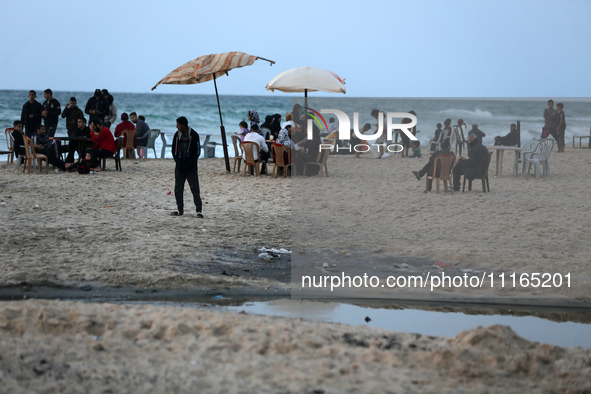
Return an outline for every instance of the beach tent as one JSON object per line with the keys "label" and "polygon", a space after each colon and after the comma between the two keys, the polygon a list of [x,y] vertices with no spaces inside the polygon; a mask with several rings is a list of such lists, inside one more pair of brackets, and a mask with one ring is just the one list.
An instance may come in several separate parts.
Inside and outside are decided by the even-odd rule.
{"label": "beach tent", "polygon": [[219,76],[228,75],[228,71],[233,69],[251,65],[258,59],[268,61],[271,65],[275,63],[274,61],[240,52],[225,52],[225,53],[205,55],[197,58],[182,65],[171,72],[159,81],[152,89],[153,91],[159,84],[196,84],[206,82],[213,79],[214,83],[220,119],[220,126],[226,169],[230,173],[230,167],[226,137],[223,122],[216,80]]}

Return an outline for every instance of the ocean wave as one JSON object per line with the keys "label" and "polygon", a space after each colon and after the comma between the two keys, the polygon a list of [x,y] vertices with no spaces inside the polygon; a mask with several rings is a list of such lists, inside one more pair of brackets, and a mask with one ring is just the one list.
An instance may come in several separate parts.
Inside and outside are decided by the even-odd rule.
{"label": "ocean wave", "polygon": [[470,119],[488,119],[493,117],[492,113],[488,111],[482,110],[476,107],[473,111],[469,110],[459,109],[451,108],[453,109],[448,109],[440,111],[439,110],[439,114],[445,117],[452,118],[452,119],[461,118],[465,120]]}

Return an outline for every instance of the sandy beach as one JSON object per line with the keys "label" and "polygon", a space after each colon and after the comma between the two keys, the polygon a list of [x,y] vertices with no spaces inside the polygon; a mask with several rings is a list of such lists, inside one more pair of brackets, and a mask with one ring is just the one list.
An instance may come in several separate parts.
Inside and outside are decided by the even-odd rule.
{"label": "sandy beach", "polygon": [[[107,162],[107,171],[85,176],[74,173],[24,174],[5,162],[0,165],[0,217],[4,230],[0,237],[1,289],[130,287],[138,289],[184,289],[287,294],[298,286],[291,285],[289,257],[267,260],[258,257],[261,247],[293,250],[292,261],[303,262],[309,273],[323,275],[372,270],[378,274],[477,273],[549,273],[570,274],[571,284],[547,288],[486,286],[476,289],[445,288],[433,293],[415,289],[398,289],[390,295],[395,298],[476,298],[536,304],[588,306],[590,281],[588,230],[591,203],[586,197],[591,181],[577,172],[591,164],[591,150],[566,147],[566,154],[551,154],[551,178],[510,177],[512,153],[505,153],[503,178],[493,178],[495,157],[489,170],[491,193],[483,193],[477,180],[471,192],[448,194],[423,193],[426,184],[411,175],[428,160],[393,157],[379,161],[370,157],[330,156],[328,163],[329,177],[282,179],[225,174],[223,159],[199,160],[199,174],[205,219],[195,219],[189,188],[185,189],[186,216],[170,217],[169,212],[175,210],[173,160],[122,161],[123,171],[114,171],[114,161]],[[450,339],[395,333],[362,327],[177,308],[30,300],[0,303],[0,357],[2,380],[10,392],[41,391],[110,392],[377,392],[590,391],[591,351],[578,348],[565,349],[526,341],[504,326],[473,329]],[[358,204],[370,197],[376,208]],[[345,188],[347,198],[337,198]]]}

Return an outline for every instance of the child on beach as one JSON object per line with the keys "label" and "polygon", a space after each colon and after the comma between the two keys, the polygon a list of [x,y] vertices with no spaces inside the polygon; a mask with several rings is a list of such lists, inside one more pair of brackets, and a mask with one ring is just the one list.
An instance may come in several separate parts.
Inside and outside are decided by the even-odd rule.
{"label": "child on beach", "polygon": [[92,171],[96,172],[101,171],[100,162],[96,160],[93,156],[91,152],[86,152],[85,158],[78,163],[66,163],[67,171],[72,172],[77,170],[79,174],[87,174]]}
{"label": "child on beach", "polygon": [[243,142],[246,135],[250,132],[248,128],[248,125],[246,121],[241,121],[239,124],[239,132],[236,133],[236,135],[238,135],[242,143]]}
{"label": "child on beach", "polygon": [[411,143],[413,150],[412,156],[409,157],[416,158],[421,158],[421,152],[420,145],[420,141],[412,141]]}

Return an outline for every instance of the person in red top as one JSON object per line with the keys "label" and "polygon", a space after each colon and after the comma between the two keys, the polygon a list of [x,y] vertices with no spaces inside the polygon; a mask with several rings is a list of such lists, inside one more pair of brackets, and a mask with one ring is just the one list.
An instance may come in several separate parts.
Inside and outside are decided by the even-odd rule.
{"label": "person in red top", "polygon": [[[115,137],[116,138],[122,135],[123,130],[135,130],[136,128],[134,124],[130,121],[129,122],[129,117],[127,113],[126,114],[125,112],[121,114],[121,123],[120,123],[116,126],[114,135]],[[122,142],[122,146],[126,146],[127,134],[125,134]],[[136,146],[136,142],[134,137],[134,147]],[[131,153],[133,152],[128,152]]]}
{"label": "person in red top", "polygon": [[93,123],[91,123],[90,128],[92,132],[91,137],[94,143],[93,148],[86,151],[87,152],[91,152],[96,158],[100,159],[106,157],[110,157],[114,154],[116,149],[115,145],[115,141],[113,135],[109,129],[103,126],[103,122],[99,119],[95,119]]}

